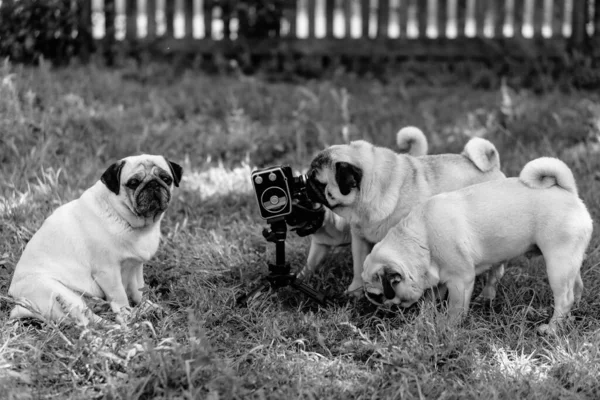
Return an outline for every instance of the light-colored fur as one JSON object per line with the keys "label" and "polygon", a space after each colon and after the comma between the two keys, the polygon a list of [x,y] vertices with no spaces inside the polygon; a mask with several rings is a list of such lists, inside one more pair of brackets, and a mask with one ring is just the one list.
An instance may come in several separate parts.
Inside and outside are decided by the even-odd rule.
{"label": "light-colored fur", "polygon": [[10,314],[10,318],[37,317],[61,322],[68,317],[86,326],[90,319],[97,322],[102,319],[90,311],[84,301],[85,297],[97,297],[106,299],[115,313],[120,313],[129,307],[128,295],[134,304],[139,304],[143,298],[141,290],[144,286],[143,263],[151,259],[158,249],[160,236],[160,222],[164,214],[146,218],[136,214],[131,192],[124,187],[128,178],[136,174],[156,174],[158,167],[171,175],[169,166],[163,156],[140,155],[126,158],[122,169],[119,196],[112,192],[100,180],[84,192],[81,197],[59,207],[45,221],[28,243],[16,267],[8,293],[36,311],[17,305]]}
{"label": "light-colored fur", "polygon": [[[467,312],[476,276],[486,270],[490,265],[500,263],[538,248],[545,260],[548,278],[554,295],[554,312],[549,324],[539,327],[542,332],[555,329],[562,318],[568,314],[574,303],[580,299],[583,287],[580,275],[580,268],[593,231],[593,222],[583,202],[579,199],[575,181],[569,168],[559,159],[544,157],[529,162],[518,177],[482,183],[452,192],[437,195],[416,207],[377,244],[365,261],[363,276],[368,297],[383,299],[386,304],[399,304],[404,307],[409,306],[419,299],[425,290],[443,284],[448,290],[448,309],[451,320],[457,320]],[[393,288],[393,298],[382,297],[384,280],[388,279]]]}
{"label": "light-colored fur", "polygon": [[[311,235],[311,242],[307,259],[305,266],[298,275],[298,279],[304,279],[308,277],[315,271],[332,248],[351,244],[351,232],[350,225],[347,221],[331,211],[331,210],[325,207],[325,214],[323,225],[315,233]],[[399,151],[414,156],[421,156],[427,154],[428,146],[427,138],[420,129],[412,126],[408,126],[399,130],[396,135],[396,144]]]}
{"label": "light-colored fur", "polygon": [[[323,192],[328,206],[335,213],[351,223],[351,238],[354,278],[346,292],[361,296],[363,283],[361,276],[364,261],[374,244],[382,240],[390,228],[397,224],[414,206],[434,195],[482,182],[506,178],[500,170],[499,156],[493,144],[484,139],[474,138],[467,143],[462,154],[427,155],[418,157],[396,153],[388,149],[375,146],[365,141],[355,141],[347,145],[335,145],[324,150],[313,160],[311,178],[325,185]],[[336,167],[340,162],[354,166],[362,172],[360,187],[354,188],[346,195],[342,194],[336,180]],[[498,271],[502,271],[502,265]]]}

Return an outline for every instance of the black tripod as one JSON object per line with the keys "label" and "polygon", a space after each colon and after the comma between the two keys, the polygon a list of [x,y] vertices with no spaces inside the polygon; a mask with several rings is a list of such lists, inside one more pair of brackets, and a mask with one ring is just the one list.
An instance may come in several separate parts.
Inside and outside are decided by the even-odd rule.
{"label": "black tripod", "polygon": [[265,228],[262,233],[266,240],[270,242],[274,242],[276,246],[276,264],[268,264],[269,271],[269,275],[263,277],[264,281],[248,293],[240,296],[236,299],[236,304],[241,306],[246,305],[247,299],[251,297],[258,292],[270,287],[274,289],[289,286],[305,294],[318,303],[325,306],[334,304],[325,295],[317,291],[311,287],[301,282],[296,282],[296,275],[290,272],[290,265],[285,260],[285,242],[287,230],[287,226],[283,216],[266,220],[272,228],[269,230]]}

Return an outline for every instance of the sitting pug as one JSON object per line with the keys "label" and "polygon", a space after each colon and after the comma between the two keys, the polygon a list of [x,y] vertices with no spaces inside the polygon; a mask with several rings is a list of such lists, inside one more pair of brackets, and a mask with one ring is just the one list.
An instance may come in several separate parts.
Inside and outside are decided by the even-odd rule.
{"label": "sitting pug", "polygon": [[[307,193],[313,201],[323,204],[351,224],[351,240],[354,278],[346,293],[361,297],[363,282],[361,277],[364,261],[374,244],[382,240],[390,228],[395,225],[416,205],[436,194],[487,181],[506,178],[500,170],[499,155],[494,145],[485,139],[473,138],[466,144],[462,154],[426,155],[419,157],[396,153],[391,150],[373,145],[365,141],[356,141],[346,145],[334,145],[322,151],[313,159],[307,181]],[[503,274],[503,266],[491,269],[493,277],[489,281],[494,284]],[[495,293],[494,289],[485,292]]]}
{"label": "sitting pug", "polygon": [[142,301],[142,289],[145,285],[143,275],[143,265],[157,252],[160,236],[160,222],[169,204],[174,186],[178,186],[182,176],[182,167],[160,156],[140,155],[126,158],[108,167],[96,184],[84,192],[79,198],[59,207],[44,222],[28,243],[15,269],[8,294],[28,304],[28,308],[18,305],[11,311],[10,318],[35,317],[58,321],[68,318],[86,326],[90,320],[97,322],[102,319],[89,310],[83,298],[91,296],[106,299],[117,316],[129,307],[128,295],[135,305]]}
{"label": "sitting pug", "polygon": [[569,168],[559,159],[543,157],[527,163],[518,177],[483,183],[452,192],[440,194],[417,206],[378,243],[365,261],[363,276],[367,298],[377,304],[397,304],[406,308],[418,300],[426,289],[445,284],[448,295],[448,313],[452,321],[467,313],[475,277],[492,264],[502,262],[531,251],[540,251],[545,260],[548,278],[554,297],[554,312],[549,323],[540,327],[541,332],[556,329],[557,325],[570,311],[575,301],[580,299],[583,287],[579,270],[592,234],[593,222],[584,204],[578,196],[575,180]]}
{"label": "sitting pug", "polygon": [[[298,279],[304,279],[309,277],[321,263],[325,257],[332,248],[347,245],[351,243],[351,239],[350,224],[344,219],[333,212],[326,207],[323,222],[321,226],[316,232],[311,235],[311,242],[306,264],[298,275]],[[410,126],[401,129],[396,135],[396,143],[399,151],[416,157],[426,154],[428,149],[428,143],[424,133],[418,128]]]}

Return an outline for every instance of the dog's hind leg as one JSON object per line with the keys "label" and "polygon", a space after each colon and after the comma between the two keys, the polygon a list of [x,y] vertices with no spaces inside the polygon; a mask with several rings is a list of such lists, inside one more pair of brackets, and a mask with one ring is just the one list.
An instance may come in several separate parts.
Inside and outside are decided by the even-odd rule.
{"label": "dog's hind leg", "polygon": [[31,317],[41,319],[51,320],[57,322],[66,322],[74,320],[81,325],[88,325],[90,321],[99,322],[103,320],[89,309],[81,296],[54,279],[42,277],[28,278],[26,285],[25,283],[11,293],[22,304],[17,306],[11,311],[10,318],[13,319]]}
{"label": "dog's hind leg", "polygon": [[583,253],[576,254],[571,247],[560,246],[543,252],[546,263],[546,268],[549,282],[553,293],[554,301],[554,312],[548,324],[541,325],[538,329],[540,333],[555,332],[560,324],[569,314],[573,305],[583,290],[583,284],[580,275],[580,269],[583,258]]}

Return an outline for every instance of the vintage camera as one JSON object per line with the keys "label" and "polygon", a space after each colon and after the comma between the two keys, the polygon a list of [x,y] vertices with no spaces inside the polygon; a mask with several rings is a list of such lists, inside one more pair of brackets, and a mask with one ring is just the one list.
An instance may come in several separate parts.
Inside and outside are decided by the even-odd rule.
{"label": "vintage camera", "polygon": [[314,233],[322,226],[326,212],[322,205],[311,201],[307,194],[307,175],[293,176],[291,166],[275,166],[253,171],[251,177],[257,200],[261,217],[269,222],[278,219],[282,219],[301,237]]}
{"label": "vintage camera", "polygon": [[293,176],[291,167],[287,166],[274,166],[253,171],[251,177],[258,203],[260,215],[264,219],[270,219],[280,217],[284,217],[292,214],[294,200],[306,200],[306,175]]}
{"label": "vintage camera", "polygon": [[333,304],[326,296],[307,285],[296,280],[296,275],[292,273],[290,264],[286,262],[285,251],[285,243],[288,226],[300,236],[304,236],[316,232],[323,224],[325,213],[323,206],[312,202],[306,194],[307,180],[306,175],[293,176],[291,166],[275,166],[252,171],[251,177],[261,217],[270,225],[270,229],[263,229],[262,234],[267,241],[275,243],[275,264],[268,263],[269,274],[264,277],[264,282],[253,289],[248,293],[236,297],[236,304],[245,305],[248,299],[258,292],[268,287],[275,289],[288,286],[300,291],[322,305],[329,305]]}

